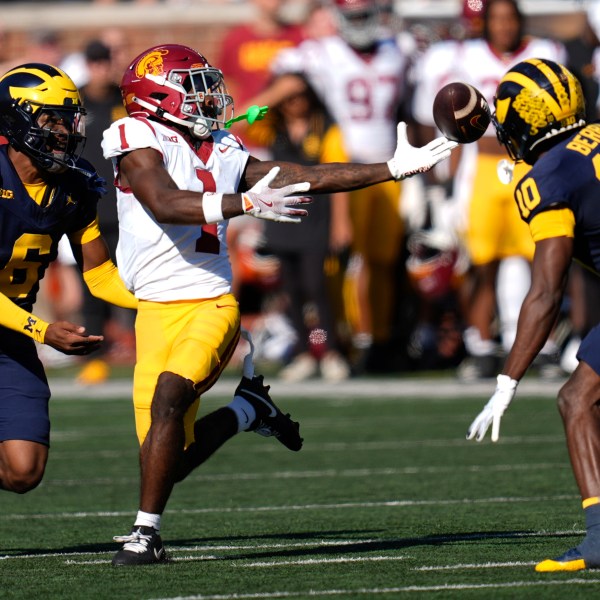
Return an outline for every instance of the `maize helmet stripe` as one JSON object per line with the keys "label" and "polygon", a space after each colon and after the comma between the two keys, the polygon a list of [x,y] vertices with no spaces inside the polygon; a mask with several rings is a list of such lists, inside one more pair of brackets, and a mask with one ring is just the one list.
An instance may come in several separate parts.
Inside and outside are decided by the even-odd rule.
{"label": "maize helmet stripe", "polygon": [[533,164],[540,152],[547,148],[547,141],[557,135],[561,135],[585,123],[585,105],[580,83],[572,73],[564,66],[550,60],[534,58],[522,61],[510,69],[499,83],[494,101],[495,108],[494,121],[499,141],[504,145],[512,158]]}
{"label": "maize helmet stripe", "polygon": [[[532,60],[535,64],[547,77],[549,81],[557,91],[558,100],[562,108],[567,110],[576,109],[578,99],[575,92],[576,88],[576,82],[572,77],[568,77],[568,73],[564,67],[556,63],[552,65],[546,62],[539,60]],[[567,91],[566,97],[561,91]],[[564,88],[566,83],[567,89]]]}
{"label": "maize helmet stripe", "polygon": [[78,90],[70,78],[64,71],[52,66],[39,63],[28,63],[15,68],[8,72],[2,79],[10,77],[10,90],[12,97],[25,99],[33,104],[40,105],[64,105],[77,106],[81,105],[81,98]]}
{"label": "maize helmet stripe", "polygon": [[513,82],[528,90],[535,96],[543,100],[555,119],[560,120],[565,112],[569,112],[577,109],[579,100],[576,88],[576,84],[572,77],[568,76],[565,68],[557,64],[552,65],[547,61],[536,59],[529,59],[520,63],[503,77],[503,81]]}

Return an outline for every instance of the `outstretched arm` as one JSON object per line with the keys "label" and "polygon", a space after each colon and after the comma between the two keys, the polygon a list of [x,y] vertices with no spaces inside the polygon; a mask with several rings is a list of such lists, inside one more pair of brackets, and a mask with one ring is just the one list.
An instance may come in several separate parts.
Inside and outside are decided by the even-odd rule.
{"label": "outstretched arm", "polygon": [[261,162],[255,159],[250,160],[246,169],[244,180],[246,186],[251,186],[274,166],[279,166],[281,171],[273,183],[275,186],[288,185],[292,182],[303,181],[309,182],[311,193],[329,193],[354,190],[390,180],[400,180],[430,169],[439,162],[448,158],[457,143],[440,136],[422,147],[414,147],[408,142],[406,123],[402,122],[398,124],[398,138],[397,147],[393,157],[386,163],[363,164],[359,163],[328,163],[310,166],[279,162]]}
{"label": "outstretched arm", "polygon": [[573,237],[554,237],[537,242],[533,263],[531,287],[523,302],[519,317],[515,341],[505,362],[503,373],[517,380],[521,379],[546,342],[556,322],[567,283],[573,250]]}
{"label": "outstretched arm", "polygon": [[309,185],[299,178],[286,184],[271,185],[276,173],[273,166],[262,171],[262,176],[257,178],[250,187],[239,190],[246,193],[224,194],[207,191],[203,193],[179,189],[164,166],[161,156],[157,151],[149,148],[133,151],[123,156],[120,161],[120,175],[121,185],[129,187],[139,202],[151,211],[157,221],[161,223],[182,224],[199,224],[214,223],[244,214],[249,214],[257,218],[279,221],[295,222],[308,213],[305,209],[296,207],[311,202],[310,198],[297,194],[308,191]]}
{"label": "outstretched arm", "polygon": [[507,358],[502,372],[497,379],[497,386],[494,394],[470,426],[466,438],[481,441],[485,436],[490,425],[492,425],[492,441],[498,441],[501,418],[513,399],[519,382],[547,340],[556,321],[567,281],[569,268],[573,252],[573,238],[564,236],[545,239],[537,242],[532,269],[532,283],[520,311],[515,341]]}

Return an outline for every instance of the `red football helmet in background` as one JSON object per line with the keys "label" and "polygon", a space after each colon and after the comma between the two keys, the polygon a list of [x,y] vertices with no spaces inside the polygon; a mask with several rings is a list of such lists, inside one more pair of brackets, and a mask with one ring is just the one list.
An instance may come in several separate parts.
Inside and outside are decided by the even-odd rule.
{"label": "red football helmet in background", "polygon": [[463,0],[461,15],[461,24],[465,31],[465,37],[470,38],[480,37],[483,32],[483,28],[484,24],[483,19],[483,13],[486,1],[487,0]]}
{"label": "red football helmet in background", "polygon": [[422,230],[412,234],[407,241],[409,256],[406,262],[408,276],[418,293],[427,299],[434,300],[442,297],[452,289],[459,279],[458,268],[459,250],[452,236],[443,231],[433,230]]}
{"label": "red football helmet in background", "polygon": [[144,115],[187,128],[193,137],[203,139],[209,136],[212,130],[221,128],[233,115],[233,99],[227,92],[221,71],[211,66],[203,56],[189,47],[173,44],[152,47],[136,57],[126,70],[121,83],[121,91],[126,109],[129,115]]}
{"label": "red football helmet in background", "polygon": [[334,0],[334,11],[337,18],[337,22],[338,30],[342,38],[352,47],[358,50],[365,50],[372,46],[378,38],[380,23],[379,9],[376,0]]}

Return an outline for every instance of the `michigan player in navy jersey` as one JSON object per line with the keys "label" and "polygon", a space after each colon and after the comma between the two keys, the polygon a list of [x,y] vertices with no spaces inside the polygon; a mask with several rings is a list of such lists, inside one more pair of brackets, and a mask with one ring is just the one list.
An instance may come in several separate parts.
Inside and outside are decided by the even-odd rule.
{"label": "michigan player in navy jersey", "polygon": [[119,277],[97,226],[96,209],[101,190],[101,182],[90,164],[78,158],[84,142],[84,115],[78,90],[66,74],[53,66],[33,63],[15,67],[0,78],[0,133],[8,142],[0,146],[0,489],[22,494],[36,487],[42,479],[48,455],[50,424],[48,410],[50,391],[42,365],[37,355],[34,340],[49,345],[65,354],[84,355],[96,350],[103,340],[102,336],[88,334],[83,327],[64,321],[47,323],[32,313],[40,280],[49,264],[57,257],[57,245],[62,236],[67,235],[86,282],[95,295],[122,306],[136,308],[137,300],[126,289]]}
{"label": "michigan player in navy jersey", "polygon": [[[481,442],[491,424],[491,440],[498,441],[501,417],[514,397],[518,383],[548,338],[557,318],[568,277],[570,263],[573,259],[600,274],[600,123],[586,124],[583,96],[578,81],[565,67],[549,60],[531,59],[520,63],[506,73],[496,91],[494,121],[499,141],[505,146],[513,160],[525,162],[534,166],[516,186],[515,199],[522,218],[529,226],[535,246],[531,286],[521,309],[515,341],[498,378],[495,393],[470,426],[467,437]],[[556,558],[544,560],[535,566],[538,572],[571,571],[600,567],[600,414],[597,409],[600,398],[600,326],[596,326],[583,341],[578,352],[579,365],[558,393],[558,405],[563,422],[573,471],[582,499],[587,532],[583,542]]]}

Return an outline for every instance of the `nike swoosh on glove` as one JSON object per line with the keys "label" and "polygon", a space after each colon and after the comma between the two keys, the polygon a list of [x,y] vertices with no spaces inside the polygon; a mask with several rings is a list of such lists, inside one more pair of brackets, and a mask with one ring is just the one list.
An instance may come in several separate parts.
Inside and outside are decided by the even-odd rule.
{"label": "nike swoosh on glove", "polygon": [[299,223],[302,217],[308,214],[307,210],[293,207],[300,205],[312,203],[311,197],[293,195],[302,192],[310,190],[310,182],[297,183],[280,188],[271,188],[270,185],[279,172],[280,167],[275,167],[248,191],[242,194],[242,206],[245,213],[257,218],[280,222]]}

